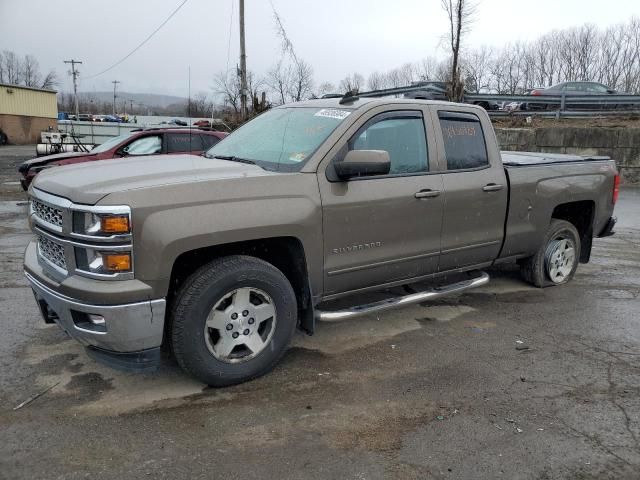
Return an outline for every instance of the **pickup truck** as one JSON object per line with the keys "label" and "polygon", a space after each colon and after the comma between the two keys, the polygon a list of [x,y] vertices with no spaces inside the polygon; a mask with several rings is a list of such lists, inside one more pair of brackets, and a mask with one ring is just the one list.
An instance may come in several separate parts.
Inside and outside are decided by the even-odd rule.
{"label": "pickup truck", "polygon": [[[297,327],[310,334],[324,321],[334,321],[439,297],[487,283],[489,277],[482,269],[504,262],[519,262],[525,280],[538,287],[561,285],[571,280],[580,262],[589,262],[593,237],[612,235],[619,180],[614,162],[607,157],[500,152],[489,117],[481,107],[432,101],[348,97],[308,101],[274,108],[253,119],[200,156],[160,156],[86,163],[43,171],[30,186],[30,222],[36,238],[26,248],[24,268],[45,321],[54,322],[87,347],[88,355],[113,367],[141,371],[158,367],[162,347],[169,347],[179,364],[190,374],[211,386],[225,386],[249,380],[270,371],[284,354]],[[408,294],[362,305],[362,292],[412,284]],[[332,302],[353,305],[331,309]],[[434,285],[415,291],[428,280]]]}

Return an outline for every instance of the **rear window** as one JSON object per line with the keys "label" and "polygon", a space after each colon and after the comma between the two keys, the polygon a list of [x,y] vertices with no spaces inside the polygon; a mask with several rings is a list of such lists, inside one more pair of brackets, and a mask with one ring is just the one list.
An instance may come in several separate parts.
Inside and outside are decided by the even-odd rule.
{"label": "rear window", "polygon": [[167,133],[167,149],[168,153],[199,151],[203,150],[201,137],[199,134],[179,133]]}
{"label": "rear window", "polygon": [[201,135],[203,143],[203,150],[207,150],[212,147],[220,141],[220,140],[217,136],[213,135]]}
{"label": "rear window", "polygon": [[448,170],[459,170],[479,168],[484,167],[489,165],[485,141],[483,132],[479,118],[472,114],[453,112],[439,112],[439,119],[443,137]]}

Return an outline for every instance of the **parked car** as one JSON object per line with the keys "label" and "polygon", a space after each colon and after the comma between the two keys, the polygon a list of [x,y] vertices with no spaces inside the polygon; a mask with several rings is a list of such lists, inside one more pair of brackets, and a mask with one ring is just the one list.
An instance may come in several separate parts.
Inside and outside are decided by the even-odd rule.
{"label": "parked car", "polygon": [[[443,101],[448,101],[447,90],[447,82],[429,81],[425,82],[413,82],[412,86],[419,87],[424,87],[424,90],[418,90],[405,93],[403,98],[412,99],[434,100]],[[486,110],[499,110],[500,105],[499,102],[492,100],[475,100],[471,101],[463,100],[467,103],[480,106]],[[465,95],[469,92],[465,91]]]}
{"label": "parked car", "polygon": [[[588,109],[589,110],[595,109],[612,108],[612,105],[605,105],[595,102],[593,104],[571,103],[571,96],[608,95],[613,95],[619,93],[614,89],[610,88],[603,84],[596,82],[578,81],[580,82],[565,82],[545,88],[534,88],[528,94],[535,97],[546,96],[559,96],[564,95],[567,97],[565,101],[565,109],[570,110]],[[534,101],[524,103],[521,108],[525,110],[553,110],[560,108],[560,102],[555,103],[538,103]],[[613,109],[617,106],[613,104]]]}
{"label": "parked car", "polygon": [[[201,156],[117,160],[49,170],[36,178],[30,190],[30,223],[36,236],[25,251],[24,268],[45,322],[56,323],[87,348],[88,355],[109,365],[141,371],[159,366],[161,345],[169,345],[183,369],[210,386],[225,386],[253,379],[271,370],[283,356],[297,328],[313,334],[316,320],[335,321],[429,300],[485,284],[490,278],[481,269],[498,263],[519,262],[524,279],[539,288],[569,283],[580,263],[589,262],[593,237],[612,235],[619,180],[614,161],[606,157],[528,153],[501,153],[486,110],[466,104],[352,97],[343,99],[322,99],[274,108],[253,119]],[[407,294],[366,304],[359,293],[410,284]],[[432,288],[417,282],[431,280]],[[326,302],[341,299],[333,308]]]}
{"label": "parked car", "polygon": [[89,114],[79,114],[79,121],[84,121],[89,122],[93,121],[93,115]]}
{"label": "parked car", "polygon": [[188,126],[188,123],[182,120],[178,119],[173,119],[166,123],[170,124],[168,125],[184,126]]}
{"label": "parked car", "polygon": [[194,121],[193,126],[205,129],[212,129],[220,131],[225,131],[230,132],[231,130],[229,126],[225,123],[220,120],[213,121],[213,124],[211,120],[199,120],[195,122]]}
{"label": "parked car", "polygon": [[34,177],[43,170],[59,166],[109,159],[158,154],[199,154],[209,149],[228,134],[224,132],[176,129],[168,128],[164,129],[139,129],[127,134],[112,138],[88,152],[64,153],[44,156],[25,161],[19,166],[18,170],[22,176],[21,183],[23,189],[27,190]]}

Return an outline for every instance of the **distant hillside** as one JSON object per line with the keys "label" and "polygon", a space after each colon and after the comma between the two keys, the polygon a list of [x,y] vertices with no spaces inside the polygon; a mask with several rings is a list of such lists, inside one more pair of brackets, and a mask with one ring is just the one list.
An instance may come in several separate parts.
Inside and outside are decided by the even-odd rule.
{"label": "distant hillside", "polygon": [[[132,100],[134,103],[146,105],[150,107],[165,108],[179,104],[187,104],[187,98],[168,95],[141,93],[119,92],[118,90],[117,95],[119,102]],[[113,91],[108,92],[79,92],[79,99],[87,101],[93,100],[95,102],[113,102]]]}

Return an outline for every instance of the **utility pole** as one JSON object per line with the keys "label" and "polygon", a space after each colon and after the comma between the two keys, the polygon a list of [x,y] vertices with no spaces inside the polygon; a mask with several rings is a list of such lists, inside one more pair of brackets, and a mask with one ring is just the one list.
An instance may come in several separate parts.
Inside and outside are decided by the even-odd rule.
{"label": "utility pole", "polygon": [[240,32],[240,68],[241,100],[241,115],[243,121],[247,119],[247,79],[246,62],[245,39],[244,7],[244,0],[239,0],[239,10]]}
{"label": "utility pole", "polygon": [[122,83],[119,81],[115,80],[111,82],[114,84],[113,105],[113,115],[116,115],[116,99],[117,97],[116,92],[116,88],[118,83]]}
{"label": "utility pole", "polygon": [[77,92],[77,78],[80,72],[76,70],[75,67],[76,64],[81,64],[83,63],[72,59],[68,61],[64,61],[65,64],[72,64],[72,72],[74,92],[75,108],[76,122],[79,118],[79,108]]}

